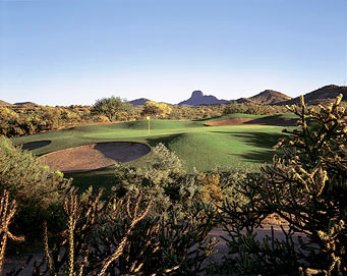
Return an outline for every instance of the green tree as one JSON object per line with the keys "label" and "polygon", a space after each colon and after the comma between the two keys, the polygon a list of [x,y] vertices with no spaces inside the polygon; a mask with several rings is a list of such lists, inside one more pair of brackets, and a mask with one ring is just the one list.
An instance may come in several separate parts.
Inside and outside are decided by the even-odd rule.
{"label": "green tree", "polygon": [[96,114],[103,115],[105,115],[110,121],[119,120],[126,120],[129,116],[129,115],[132,111],[132,105],[130,104],[125,100],[120,98],[121,97],[116,97],[112,96],[112,97],[100,99],[101,100],[97,100],[93,107],[92,112]]}

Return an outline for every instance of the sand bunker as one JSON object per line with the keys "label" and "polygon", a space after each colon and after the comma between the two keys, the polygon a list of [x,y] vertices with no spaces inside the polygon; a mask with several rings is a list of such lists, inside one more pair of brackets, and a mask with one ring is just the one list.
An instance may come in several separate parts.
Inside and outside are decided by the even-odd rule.
{"label": "sand bunker", "polygon": [[210,121],[204,124],[204,125],[209,126],[219,126],[236,125],[240,125],[246,122],[253,120],[253,118],[228,118],[230,119],[226,119]]}
{"label": "sand bunker", "polygon": [[42,141],[38,141],[26,143],[22,145],[22,149],[27,150],[34,150],[48,145],[52,142],[48,140],[44,140]]}
{"label": "sand bunker", "polygon": [[150,147],[144,144],[132,142],[107,142],[95,144],[85,145],[58,151],[43,156],[39,159],[53,169],[59,170],[63,172],[79,172],[93,170],[110,166],[115,164],[118,162],[127,162],[135,160],[145,155],[150,152]]}

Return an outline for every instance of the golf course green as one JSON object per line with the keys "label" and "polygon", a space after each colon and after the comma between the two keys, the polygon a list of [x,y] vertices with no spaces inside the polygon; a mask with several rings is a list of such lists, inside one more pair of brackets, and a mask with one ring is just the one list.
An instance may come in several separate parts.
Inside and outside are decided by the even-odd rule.
{"label": "golf course green", "polygon": [[[62,130],[14,138],[13,142],[17,145],[41,141],[51,141],[42,147],[31,150],[36,155],[42,155],[56,151],[88,144],[115,141],[138,142],[154,147],[159,143],[163,143],[183,160],[188,170],[198,169],[204,171],[216,168],[241,168],[251,170],[258,170],[261,166],[270,161],[274,153],[273,147],[281,136],[285,135],[281,131],[286,127],[271,125],[259,125],[247,124],[223,126],[209,126],[203,125],[210,120],[218,120],[240,116],[240,113],[227,116],[196,121],[150,120],[150,131],[147,120],[143,120],[111,124],[80,126]],[[93,182],[94,178],[106,177],[112,174],[112,167],[100,170],[68,175],[74,177],[77,182]],[[150,153],[130,163],[135,166],[142,166],[151,160],[152,154]],[[264,118],[265,116],[252,116],[256,118]]]}

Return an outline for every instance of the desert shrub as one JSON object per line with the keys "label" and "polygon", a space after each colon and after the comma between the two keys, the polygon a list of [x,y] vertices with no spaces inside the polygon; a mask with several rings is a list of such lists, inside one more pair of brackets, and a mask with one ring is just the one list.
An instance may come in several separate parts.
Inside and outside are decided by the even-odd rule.
{"label": "desert shrub", "polygon": [[[124,250],[123,255],[119,257],[119,262],[113,264],[113,270],[119,271],[119,275],[195,275],[200,272],[204,271],[203,263],[213,250],[213,242],[207,235],[211,228],[211,216],[207,215],[204,208],[196,209],[184,212],[175,208],[169,208],[171,209],[159,216],[150,216],[143,220],[131,235],[127,246]],[[111,248],[116,247],[119,240],[125,233],[129,218],[126,215],[118,216],[117,223],[110,221],[106,223],[105,227],[99,228],[97,233],[101,236],[94,242],[98,249],[98,259],[108,255]]]}
{"label": "desert shrub", "polygon": [[10,136],[14,134],[15,130],[14,128],[16,120],[17,121],[19,117],[19,116],[17,113],[8,108],[0,108],[0,135]]}
{"label": "desert shrub", "polygon": [[261,115],[269,115],[283,113],[288,112],[288,111],[285,106],[266,105],[262,105],[250,103],[243,103],[231,102],[230,104],[225,106],[223,113],[225,114],[240,113],[250,114]]}
{"label": "desert shrub", "polygon": [[[123,264],[122,273],[127,274],[134,274],[133,265],[137,258],[143,258],[143,269],[145,276],[155,272],[160,275],[167,271],[172,270],[172,274],[185,275],[193,275],[206,269],[203,264],[208,256],[213,252],[213,243],[208,237],[209,232],[215,224],[213,218],[215,210],[212,203],[219,201],[221,195],[219,175],[211,173],[187,173],[184,169],[183,163],[174,153],[169,151],[162,143],[153,149],[153,162],[146,167],[138,168],[119,166],[116,170],[117,191],[119,195],[130,192],[142,193],[144,197],[153,199],[153,206],[149,214],[149,219],[142,226],[141,233],[134,232],[135,237],[131,239],[133,241],[128,249],[132,255],[131,259],[121,258]],[[150,246],[145,251],[144,247],[148,242]],[[151,246],[158,248],[152,253]],[[112,230],[114,236],[120,231]],[[144,240],[139,240],[138,236],[143,236]],[[211,187],[216,189],[209,193]]]}
{"label": "desert shrub", "polygon": [[106,116],[111,121],[118,120],[122,121],[127,120],[133,108],[131,104],[130,104],[125,100],[121,99],[120,97],[116,97],[112,96],[112,97],[100,99],[101,100],[97,100],[92,109],[92,113]]}
{"label": "desert shrub", "polygon": [[12,109],[8,108],[0,108],[0,134],[4,135],[8,137],[32,134],[44,131],[59,129],[74,123],[78,123],[81,119],[79,114],[67,108],[55,107],[19,107],[13,106]]}
{"label": "desert shrub", "polygon": [[184,105],[182,106],[175,105],[171,106],[172,110],[167,118],[170,119],[174,119],[178,120],[182,119],[189,120],[193,120],[202,119],[208,117],[215,117],[223,115],[223,112],[225,105],[200,106],[188,106]]}
{"label": "desert shrub", "polygon": [[110,122],[107,116],[103,115],[98,115],[94,117],[94,121],[97,122],[105,123]]}
{"label": "desert shrub", "polygon": [[222,201],[223,197],[221,183],[221,179],[219,174],[215,173],[199,173],[196,177],[198,188],[199,186],[199,191],[197,197],[197,199],[203,202],[213,202],[217,203],[221,201]]}
{"label": "desert shrub", "polygon": [[167,118],[170,114],[172,111],[172,109],[168,104],[155,102],[153,101],[148,101],[144,104],[143,109],[141,115],[146,116],[153,116],[159,118]]}
{"label": "desert shrub", "polygon": [[[102,196],[102,189],[94,195],[90,190],[85,194],[79,196],[76,190],[72,190],[66,197],[64,205],[65,226],[62,232],[50,231],[52,227],[47,222],[43,223],[43,247],[44,252],[42,262],[33,262],[33,275],[195,275],[205,270],[204,262],[209,254],[213,251],[214,241],[208,238],[210,227],[211,214],[208,215],[204,208],[195,209],[185,213],[183,218],[177,216],[178,210],[172,209],[164,216],[156,217],[150,216],[151,200],[144,200],[141,194],[130,194],[122,198],[112,195],[105,201],[101,200]],[[12,270],[8,275],[18,275],[22,268]]]}
{"label": "desert shrub", "polygon": [[218,173],[206,173],[200,172],[188,173],[185,169],[183,163],[175,153],[167,149],[164,145],[160,143],[153,149],[152,160],[147,166],[140,168],[131,167],[119,165],[116,169],[115,175],[118,191],[120,194],[131,191],[143,192],[145,196],[149,196],[154,198],[154,209],[159,215],[173,206],[184,206],[184,208],[189,208],[200,202],[208,204],[221,200],[222,196],[221,180]]}
{"label": "desert shrub", "polygon": [[145,196],[149,196],[154,198],[154,208],[159,213],[169,208],[171,201],[178,200],[183,201],[183,198],[189,198],[189,193],[194,193],[194,189],[186,188],[191,184],[188,178],[183,179],[183,177],[186,173],[182,162],[175,153],[171,152],[162,144],[158,144],[153,150],[151,163],[141,168],[118,165],[115,171],[115,181],[118,185],[116,187],[120,195],[130,191],[143,192]]}
{"label": "desert shrub", "polygon": [[23,151],[19,148],[14,147],[9,139],[2,136],[0,138],[0,192],[6,190],[10,192],[12,197],[15,198],[18,205],[18,210],[17,214],[21,219],[16,221],[31,228],[36,226],[34,222],[38,222],[48,215],[52,207],[62,201],[64,193],[70,186],[70,181],[64,178],[63,174],[60,172],[53,171],[39,162],[29,151]]}
{"label": "desert shrub", "polygon": [[[339,96],[334,104],[326,107],[313,108],[307,107],[302,98],[301,105],[287,107],[299,117],[298,128],[292,131],[277,145],[282,151],[281,156],[275,156],[272,164],[264,167],[260,174],[251,175],[245,180],[244,185],[239,191],[247,201],[242,204],[235,200],[227,200],[220,209],[220,220],[229,235],[228,247],[229,252],[222,267],[225,273],[250,273],[304,275],[343,275],[347,273],[347,260],[346,256],[347,234],[346,226],[347,206],[345,199],[347,195],[347,154],[346,150],[347,138],[346,109],[340,106],[342,96]],[[276,239],[274,233],[262,240],[256,239],[256,230],[270,214],[275,214],[288,223],[288,229],[282,228],[283,240]],[[295,244],[294,240],[297,235],[301,236]]]}
{"label": "desert shrub", "polygon": [[202,203],[210,205],[214,205],[221,202],[224,198],[235,198],[242,199],[237,189],[242,183],[243,179],[247,177],[248,171],[237,169],[217,169],[207,172],[200,172],[196,170],[188,173],[185,169],[184,164],[175,153],[166,148],[162,143],[153,148],[151,161],[145,166],[139,168],[125,165],[118,165],[115,170],[115,177],[116,189],[119,195],[125,194],[130,191],[143,192],[145,196],[149,195],[154,198],[154,208],[159,214],[173,205],[179,205],[189,209],[197,203]]}

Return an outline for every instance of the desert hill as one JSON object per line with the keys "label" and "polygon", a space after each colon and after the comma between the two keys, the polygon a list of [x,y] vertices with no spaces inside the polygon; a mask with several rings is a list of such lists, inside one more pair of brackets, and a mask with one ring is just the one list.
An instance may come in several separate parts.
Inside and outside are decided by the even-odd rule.
{"label": "desert hill", "polygon": [[19,103],[15,103],[14,105],[22,107],[38,107],[39,105],[35,103],[31,102],[17,102]]}
{"label": "desert hill", "polygon": [[[339,94],[343,94],[343,100],[347,101],[347,86],[327,85],[311,92],[304,94],[304,98],[306,103],[309,104],[317,104],[325,102],[336,98]],[[300,102],[300,97],[297,97],[290,100],[281,102],[276,104],[282,105],[286,105],[297,104]]]}
{"label": "desert hill", "polygon": [[248,98],[240,98],[238,99],[230,102],[232,102],[240,104],[246,104],[253,103],[253,101],[252,101]]}
{"label": "desert hill", "polygon": [[292,98],[280,92],[272,90],[267,89],[251,97],[247,98],[240,98],[232,102],[235,102],[241,104],[251,104],[266,105],[270,105],[285,101],[287,101],[291,99]]}
{"label": "desert hill", "polygon": [[203,91],[196,90],[195,92],[194,90],[190,98],[186,100],[179,103],[177,104],[180,105],[189,105],[193,106],[204,105],[213,105],[224,104],[229,103],[229,101],[216,98],[215,96],[209,95],[205,95],[201,92]]}
{"label": "desert hill", "polygon": [[138,106],[143,105],[148,101],[150,101],[149,99],[143,98],[138,98],[140,99],[136,99],[128,102],[134,106]]}
{"label": "desert hill", "polygon": [[247,99],[255,103],[260,104],[269,105],[274,104],[280,102],[286,101],[291,99],[292,98],[280,92],[272,90],[264,90],[258,94]]}
{"label": "desert hill", "polygon": [[10,106],[13,105],[9,103],[4,101],[0,100],[0,106]]}

